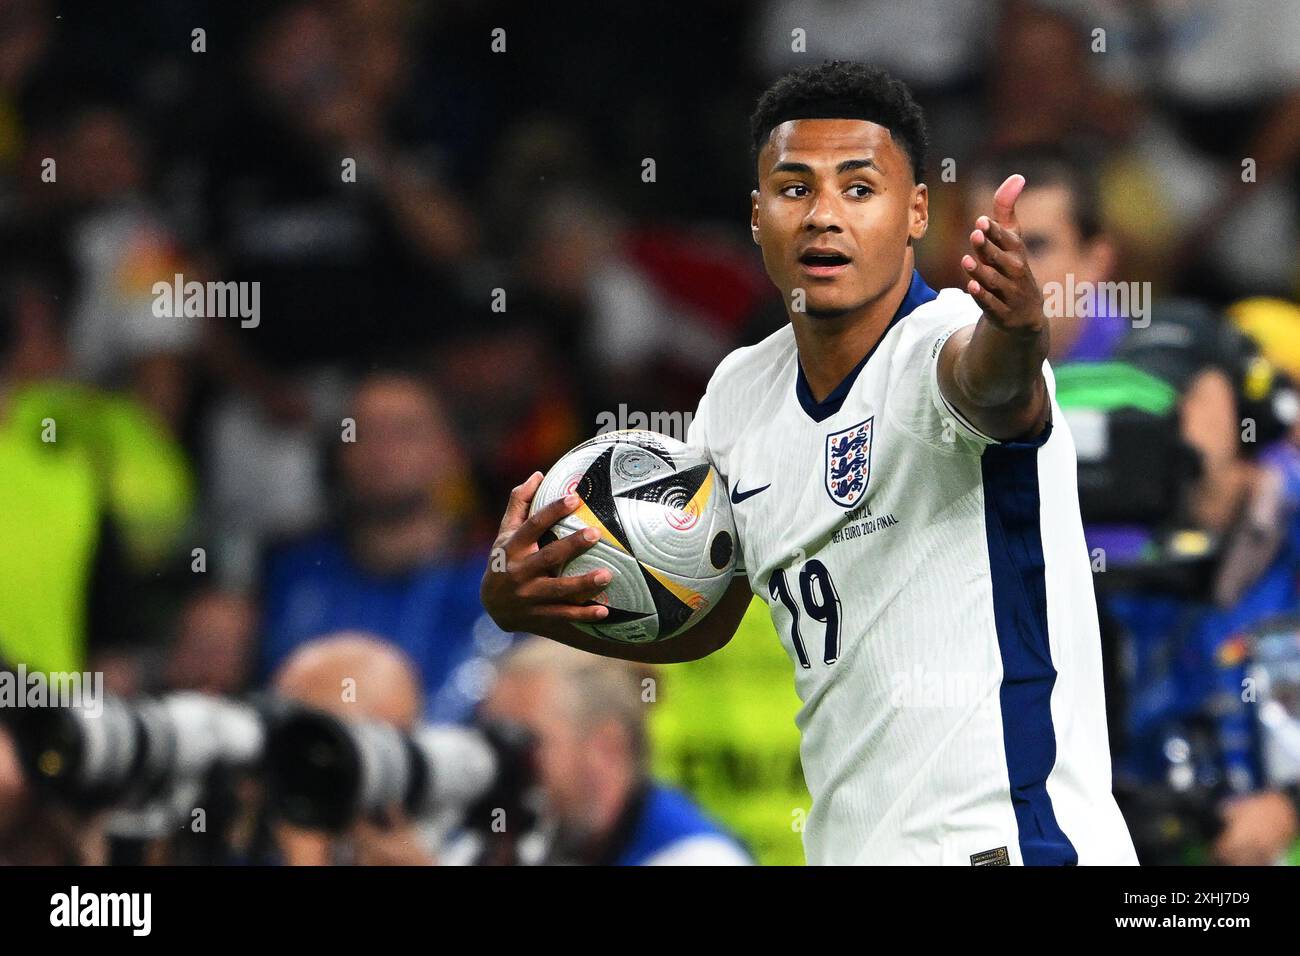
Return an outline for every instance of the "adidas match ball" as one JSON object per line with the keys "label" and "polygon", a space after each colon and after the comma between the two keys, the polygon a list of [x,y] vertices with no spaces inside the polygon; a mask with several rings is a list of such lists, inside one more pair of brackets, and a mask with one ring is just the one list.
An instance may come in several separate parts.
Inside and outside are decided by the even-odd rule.
{"label": "adidas match ball", "polygon": [[655,432],[628,430],[602,434],[570,450],[546,475],[531,505],[533,512],[568,494],[577,492],[582,502],[576,511],[553,526],[540,541],[541,545],[591,526],[601,534],[596,543],[561,569],[562,576],[578,576],[606,567],[613,573],[612,580],[596,601],[609,607],[609,615],[599,623],[574,625],[597,637],[629,643],[645,643],[668,639],[695,624],[715,606],[730,584],[736,561],[736,532],[725,485],[702,452]]}

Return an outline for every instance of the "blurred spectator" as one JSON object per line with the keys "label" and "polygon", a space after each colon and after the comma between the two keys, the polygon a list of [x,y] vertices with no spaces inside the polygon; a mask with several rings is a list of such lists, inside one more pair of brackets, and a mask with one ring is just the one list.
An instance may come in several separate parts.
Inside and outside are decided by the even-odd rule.
{"label": "blurred spectator", "polygon": [[1065,145],[1080,148],[1096,133],[1098,85],[1092,75],[1088,35],[1082,22],[1049,9],[1051,5],[1027,0],[1009,0],[1000,5],[996,46],[990,59],[989,96],[987,105],[988,127],[986,148],[995,151],[1046,145]]}
{"label": "blurred spectator", "polygon": [[175,637],[163,666],[163,682],[168,690],[194,690],[220,696],[238,696],[246,690],[251,679],[256,635],[256,613],[247,597],[234,593],[205,590],[190,599],[179,614]]}
{"label": "blurred spectator", "polygon": [[436,139],[449,135],[432,106],[473,91],[460,87],[434,99],[413,85],[422,73],[414,28],[421,6],[397,2],[363,4],[295,2],[276,9],[252,31],[231,99],[219,105],[222,120],[209,132],[202,165],[215,266],[224,280],[258,282],[263,321],[247,328],[210,320],[208,359],[224,385],[234,387],[212,405],[205,433],[212,474],[209,516],[223,548],[222,572],[231,586],[246,586],[255,553],[267,538],[300,532],[319,520],[325,508],[312,431],[336,421],[342,376],[394,355],[415,356],[434,345],[459,314],[454,268],[474,255],[478,244],[473,216],[446,174]]}
{"label": "blurred spectator", "polygon": [[[1185,224],[1179,255],[1187,281],[1237,294],[1250,290],[1288,291],[1296,280],[1294,248],[1300,235],[1297,185],[1300,181],[1300,11],[1288,0],[1249,0],[1231,5],[1202,0],[1161,0],[1153,5],[1160,46],[1157,92],[1162,106],[1170,111],[1178,132],[1196,154],[1213,162],[1207,189],[1209,204],[1181,203],[1194,217]],[[1252,161],[1255,174],[1249,179],[1243,175],[1243,161]]]}
{"label": "blurred spectator", "polygon": [[154,313],[153,283],[188,271],[177,244],[148,195],[146,148],[136,127],[121,110],[103,107],[87,109],[72,121],[60,158],[67,183],[65,191],[78,210],[68,240],[80,279],[79,294],[71,309],[70,351],[75,374],[103,386],[124,386],[174,432],[181,432],[191,391],[192,360],[201,334],[200,320],[182,315],[158,316]]}
{"label": "blurred spectator", "polygon": [[1219,304],[1250,291],[1293,292],[1300,277],[1295,270],[1300,170],[1300,14],[1289,0],[1247,0],[1232,4],[1211,0],[1156,0],[1139,6],[1111,0],[1035,0],[1044,17],[1057,10],[1075,27],[1074,51],[1085,49],[1094,81],[1086,89],[1092,126],[1113,141],[1104,176],[1117,229],[1130,249],[1143,255],[1144,274],[1177,282],[1182,290]]}
{"label": "blurred spectator", "polygon": [[557,827],[547,863],[610,865],[745,865],[752,861],[736,840],[701,812],[686,795],[654,780],[648,773],[650,755],[645,730],[645,682],[654,680],[646,669],[616,659],[593,656],[542,638],[531,638],[501,659],[498,677],[483,708],[487,716],[519,723],[538,737],[538,771],[548,814]]}
{"label": "blurred spectator", "polygon": [[336,449],[339,495],[336,519],[327,529],[271,548],[262,581],[263,618],[259,672],[265,679],[300,645],[322,633],[353,628],[374,633],[394,643],[414,661],[428,696],[429,719],[465,720],[483,689],[475,683],[475,660],[501,651],[506,638],[486,621],[477,597],[485,556],[462,536],[468,502],[464,456],[428,383],[411,374],[376,373],[362,380],[349,403],[349,417],[355,420],[355,441],[343,440]]}
{"label": "blurred spectator", "polygon": [[548,189],[525,221],[525,240],[518,259],[520,276],[526,284],[527,304],[548,318],[556,342],[585,366],[595,381],[585,383],[599,408],[614,407],[613,396],[635,408],[653,408],[656,380],[665,365],[693,373],[699,387],[730,348],[720,330],[689,305],[670,300],[629,254],[632,234],[615,210],[594,196],[590,189],[577,185]]}
{"label": "blurred spectator", "polygon": [[[978,142],[982,117],[977,109],[981,80],[986,69],[999,65],[989,54],[1002,54],[994,32],[984,28],[997,17],[999,0],[912,0],[906,4],[880,0],[767,0],[752,26],[754,56],[760,74],[766,80],[814,60],[839,59],[872,63],[907,83],[925,109],[932,138],[932,156],[966,158],[963,152]],[[795,49],[795,29],[803,30],[803,51]]]}
{"label": "blurred spectator", "polygon": [[[1099,285],[1117,279],[1119,272],[1115,246],[1103,228],[1095,175],[1062,149],[1042,148],[996,153],[977,166],[968,190],[962,241],[974,230],[976,217],[991,214],[993,193],[1012,172],[1026,176],[1026,187],[1017,203],[1016,214],[1035,278],[1043,289],[1096,289]],[[1112,358],[1120,341],[1130,331],[1131,316],[1113,314],[1103,299],[1089,293],[1085,309],[1070,308],[1051,316],[1051,351],[1048,359],[1054,366],[1073,361],[1104,361]]]}
{"label": "blurred spectator", "polygon": [[282,697],[340,717],[381,721],[409,731],[414,728],[421,715],[422,693],[418,671],[411,660],[390,642],[376,635],[358,631],[341,631],[320,636],[304,643],[287,658],[272,677],[271,688]]}
{"label": "blurred spectator", "polygon": [[[47,265],[19,259],[0,280],[0,513],[5,516],[0,542],[0,653],[15,663],[63,672],[83,669],[91,650],[140,644],[161,638],[148,613],[167,597],[154,579],[173,559],[189,522],[194,482],[187,459],[160,421],[132,400],[60,380],[67,366],[62,308],[66,300],[65,282]],[[135,684],[129,668],[111,691]]]}
{"label": "blurred spectator", "polygon": [[[417,64],[409,21],[417,5],[387,2],[366,5],[296,2],[275,11],[251,37],[228,127],[220,132],[208,164],[220,254],[233,279],[261,280],[267,322],[232,337],[232,348],[248,361],[284,373],[323,364],[355,365],[371,358],[435,342],[449,296],[443,269],[476,249],[473,220],[456,193],[445,186],[431,141],[439,129],[421,95],[411,89]],[[364,315],[362,331],[353,323]]]}
{"label": "blurred spectator", "polygon": [[[1300,525],[1296,523],[1300,515],[1300,420],[1296,421],[1289,435],[1261,451],[1257,468],[1253,470],[1248,500],[1226,550],[1224,562],[1216,583],[1215,600],[1225,608],[1238,602],[1249,587],[1266,575],[1279,560],[1300,570]],[[1258,298],[1232,305],[1228,313],[1235,325],[1260,345],[1265,362],[1256,364],[1256,371],[1271,377],[1270,366],[1288,375],[1292,383],[1300,383],[1300,307],[1281,300]],[[1275,401],[1296,403],[1295,391],[1279,393]],[[1294,407],[1290,409],[1293,419],[1300,419]]]}
{"label": "blurred spectator", "polygon": [[[436,362],[439,384],[459,422],[488,500],[498,500],[541,463],[549,463],[595,431],[600,413],[672,411],[690,409],[717,361],[726,353],[742,320],[769,289],[743,251],[729,237],[669,228],[641,229],[592,184],[598,164],[590,148],[568,126],[538,118],[512,128],[489,181],[490,225],[507,255],[503,260],[468,269],[466,283],[491,323],[464,328],[445,342]],[[517,199],[522,192],[534,197],[521,211]]]}
{"label": "blurred spectator", "polygon": [[[984,42],[978,26],[993,14],[995,5],[987,0],[925,0],[902,5],[880,0],[770,0],[764,6],[756,31],[756,55],[765,74],[776,75],[803,65],[808,57],[853,60],[874,63],[918,90],[943,89],[975,73],[981,66]],[[808,42],[805,54],[792,49],[792,29],[803,29]]]}
{"label": "blurred spectator", "polygon": [[[446,349],[435,359],[436,381],[456,422],[484,500],[499,500],[531,473],[555,460],[594,431],[594,425],[585,427],[579,405],[577,380],[586,377],[580,364],[566,373],[562,353],[552,345],[552,335],[541,322],[508,321],[470,330],[448,340]],[[479,526],[489,540],[499,516],[483,516]]]}

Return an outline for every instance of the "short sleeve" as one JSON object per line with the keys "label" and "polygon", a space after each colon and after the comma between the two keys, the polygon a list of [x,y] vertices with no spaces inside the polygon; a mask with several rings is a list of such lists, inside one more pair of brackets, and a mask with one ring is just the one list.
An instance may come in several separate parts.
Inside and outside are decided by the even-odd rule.
{"label": "short sleeve", "polygon": [[939,416],[945,430],[957,430],[964,439],[981,447],[997,443],[995,439],[987,435],[974,426],[943,394],[938,375],[939,356],[944,345],[953,334],[965,325],[949,328],[939,336],[931,349],[932,357],[928,363],[927,388],[929,401]]}
{"label": "short sleeve", "polygon": [[[689,446],[709,452],[709,445],[707,419],[709,411],[709,396],[707,390],[700,400],[690,420],[687,432],[686,442]],[[712,461],[712,453],[709,457]]]}

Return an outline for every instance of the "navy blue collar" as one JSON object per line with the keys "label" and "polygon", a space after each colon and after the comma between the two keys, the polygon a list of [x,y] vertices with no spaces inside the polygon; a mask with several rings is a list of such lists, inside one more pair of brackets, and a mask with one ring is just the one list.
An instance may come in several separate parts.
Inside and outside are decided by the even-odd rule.
{"label": "navy blue collar", "polygon": [[894,315],[878,340],[861,360],[831,392],[823,401],[817,402],[813,397],[801,364],[797,361],[796,395],[806,414],[816,422],[820,422],[838,412],[859,374],[893,326],[921,305],[937,298],[937,293],[929,287],[919,273],[914,269],[908,290]]}

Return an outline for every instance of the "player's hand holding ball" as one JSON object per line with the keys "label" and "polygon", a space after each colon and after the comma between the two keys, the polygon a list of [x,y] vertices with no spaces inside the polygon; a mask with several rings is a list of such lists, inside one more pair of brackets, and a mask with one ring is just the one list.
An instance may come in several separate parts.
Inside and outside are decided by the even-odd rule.
{"label": "player's hand holding ball", "polygon": [[628,643],[648,643],[667,639],[693,626],[716,605],[731,582],[736,562],[735,529],[724,483],[701,452],[654,432],[624,431],[598,436],[567,453],[544,478],[536,474],[513,492],[481,591],[484,606],[503,629],[541,632],[558,620],[601,638]]}
{"label": "player's hand holding ball", "polygon": [[504,630],[549,635],[550,628],[558,623],[596,623],[608,616],[608,608],[592,603],[614,577],[608,569],[598,569],[576,576],[558,577],[558,572],[574,558],[594,545],[599,536],[595,529],[585,529],[542,544],[541,539],[552,526],[579,508],[582,500],[575,494],[567,495],[530,514],[530,507],[544,477],[537,471],[527,481],[513,489],[497,537],[492,548],[480,592],[481,601],[495,622]]}

